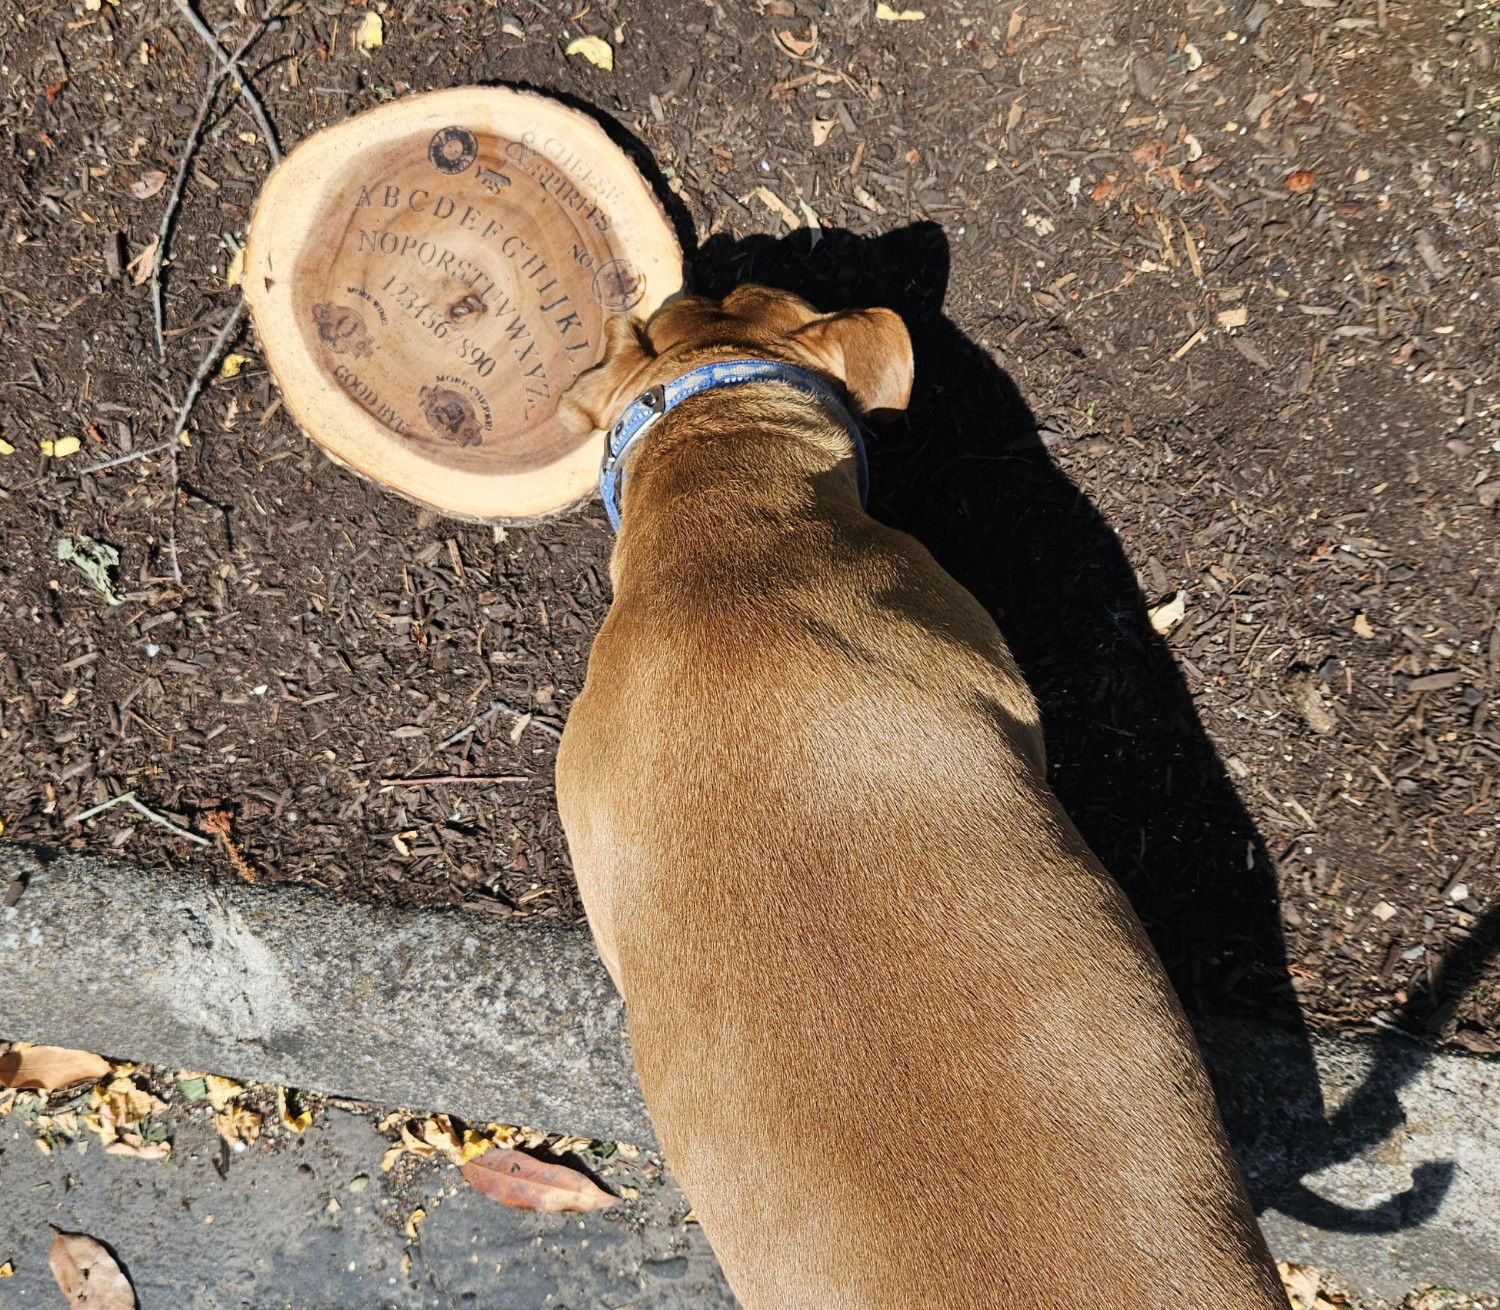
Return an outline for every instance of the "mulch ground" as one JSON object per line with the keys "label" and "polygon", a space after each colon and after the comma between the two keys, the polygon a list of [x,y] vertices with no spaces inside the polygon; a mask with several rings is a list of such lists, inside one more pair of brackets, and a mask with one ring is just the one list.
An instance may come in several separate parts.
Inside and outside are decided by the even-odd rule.
{"label": "mulch ground", "polygon": [[[252,51],[255,80],[285,146],[321,125],[413,90],[496,79],[562,92],[598,107],[640,142],[690,249],[694,285],[716,294],[750,279],[789,285],[822,305],[888,304],[907,317],[919,358],[909,418],[872,441],[875,513],[914,532],[994,611],[1043,703],[1055,786],[1090,842],[1135,900],[1188,1004],[1348,1030],[1389,1024],[1477,1051],[1500,1051],[1496,827],[1497,503],[1500,499],[1500,212],[1494,172],[1500,109],[1495,10],[1434,0],[1012,5],[931,2],[921,21],[880,22],[868,0],[671,0],[659,5],[383,3],[384,45],[366,53],[351,42],[362,5],[297,0]],[[581,915],[550,788],[555,744],[609,598],[609,533],[598,505],[548,523],[494,529],[444,521],[334,467],[285,416],[247,328],[238,376],[214,378],[197,410],[175,500],[159,458],[80,472],[163,439],[197,362],[237,298],[224,277],[269,160],[249,115],[221,104],[194,156],[166,280],[167,365],[156,364],[149,301],[128,266],[153,238],[165,198],[150,175],[174,172],[209,71],[205,49],[169,3],[107,0],[97,9],[21,4],[0,21],[0,124],[14,162],[0,192],[0,811],[6,841],[114,848],[139,861],[234,876],[226,855],[193,847],[123,805],[77,825],[74,816],[125,791],[188,830],[222,809],[260,877],[545,921]],[[85,535],[119,550],[115,606],[56,547]],[[583,32],[614,45],[613,73],[563,54]],[[1146,612],[1182,595],[1185,617],[1160,638]],[[247,21],[216,2],[207,13],[232,43]],[[465,775],[522,781],[392,783]],[[166,550],[174,514],[180,583]]]}

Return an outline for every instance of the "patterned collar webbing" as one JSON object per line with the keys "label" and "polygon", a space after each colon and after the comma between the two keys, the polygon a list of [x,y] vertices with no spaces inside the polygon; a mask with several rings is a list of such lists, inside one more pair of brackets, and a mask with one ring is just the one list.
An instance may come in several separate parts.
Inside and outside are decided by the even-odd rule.
{"label": "patterned collar webbing", "polygon": [[663,415],[685,399],[705,391],[756,382],[777,382],[794,388],[826,404],[842,421],[852,442],[857,462],[861,505],[867,501],[868,473],[865,448],[859,426],[835,391],[813,373],[786,363],[762,359],[736,359],[716,362],[699,367],[663,385],[653,387],[630,404],[608,434],[605,453],[601,463],[599,485],[607,515],[616,532],[620,525],[620,498],[624,485],[624,459],[638,440]]}

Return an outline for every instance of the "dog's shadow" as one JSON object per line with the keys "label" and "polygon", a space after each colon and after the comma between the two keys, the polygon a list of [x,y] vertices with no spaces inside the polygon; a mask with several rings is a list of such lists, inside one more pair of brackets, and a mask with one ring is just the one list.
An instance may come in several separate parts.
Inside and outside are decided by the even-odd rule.
{"label": "dog's shadow", "polygon": [[[940,227],[926,222],[872,238],[828,230],[815,245],[805,230],[784,237],[710,238],[690,261],[691,290],[716,297],[751,281],[795,291],[823,310],[880,305],[900,312],[912,336],[917,379],[906,421],[870,441],[871,511],[917,537],[993,613],[1042,706],[1051,782],[1080,831],[1135,904],[1185,1004],[1198,1020],[1227,1123],[1256,1205],[1332,1231],[1396,1232],[1429,1218],[1446,1196],[1453,1165],[1423,1165],[1410,1191],[1371,1211],[1348,1210],[1319,1196],[1299,1180],[1383,1141],[1404,1119],[1397,1093],[1421,1066],[1422,1052],[1394,1037],[1379,1049],[1366,1085],[1330,1120],[1325,1113],[1310,1039],[1302,1023],[1285,961],[1274,863],[1223,769],[1173,657],[1148,624],[1145,599],[1116,534],[1084,493],[1052,462],[1027,403],[987,350],[967,337],[942,314],[949,269],[948,240]],[[1233,1037],[1221,1052],[1210,1015],[1276,1023],[1274,1062],[1235,1055]],[[1030,338],[1056,332],[1058,347],[1073,350],[1065,327],[1036,326]]]}

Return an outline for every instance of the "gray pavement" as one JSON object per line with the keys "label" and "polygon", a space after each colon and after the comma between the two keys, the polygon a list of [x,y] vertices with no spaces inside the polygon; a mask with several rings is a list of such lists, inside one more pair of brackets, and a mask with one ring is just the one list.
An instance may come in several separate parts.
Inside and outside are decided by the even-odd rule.
{"label": "gray pavement", "polygon": [[0,954],[7,976],[0,994],[0,1034],[90,1050],[129,1052],[134,1059],[326,1092],[378,1103],[438,1107],[458,1115],[650,1145],[654,1140],[630,1058],[624,1008],[586,933],[568,929],[530,929],[461,909],[412,910],[353,903],[301,886],[210,884],[201,872],[163,873],[89,855],[66,855],[44,862],[28,849],[0,845],[0,886],[24,878],[26,888],[14,906],[0,910]]}
{"label": "gray pavement", "polygon": [[[653,1141],[630,1061],[622,1007],[583,930],[530,930],[474,914],[358,907],[304,889],[207,885],[197,874],[160,875],[86,856],[40,861],[16,848],[0,848],[0,884],[24,877],[25,893],[0,915],[0,1035],[349,1097],[651,1146]],[[411,1245],[391,1217],[413,1202],[372,1169],[385,1145],[367,1119],[334,1110],[301,1138],[247,1151],[221,1180],[211,1167],[212,1129],[189,1117],[167,1166],[86,1154],[43,1158],[20,1128],[0,1118],[0,1259],[17,1258],[17,1279],[0,1285],[6,1304],[45,1275],[46,1224],[76,1227],[117,1245],[143,1291],[143,1310],[328,1305],[656,1307],[733,1305],[697,1227],[679,1222],[686,1205],[671,1187],[623,1210],[572,1220],[506,1212],[432,1165],[427,1186],[453,1186]],[[1202,1018],[1198,1035],[1262,1224],[1278,1257],[1334,1270],[1357,1292],[1396,1300],[1423,1282],[1494,1296],[1500,1285],[1500,1060],[1438,1053],[1406,1037],[1332,1038]],[[341,1178],[363,1171],[375,1178],[361,1201],[338,1192]],[[410,1278],[399,1267],[408,1246],[415,1262]]]}
{"label": "gray pavement", "polygon": [[[460,1307],[548,1310],[590,1307],[731,1310],[734,1303],[699,1227],[681,1221],[688,1204],[671,1185],[623,1210],[581,1216],[545,1215],[506,1209],[470,1190],[453,1168],[430,1162],[398,1189],[377,1168],[387,1140],[374,1131],[374,1118],[336,1109],[319,1116],[300,1139],[285,1133],[273,1143],[255,1143],[220,1176],[214,1166],[218,1142],[204,1113],[174,1123],[175,1156],[165,1165],[107,1156],[94,1141],[82,1156],[73,1148],[44,1157],[25,1128],[0,1119],[0,1262],[13,1261],[15,1276],[0,1283],[0,1306],[49,1308],[63,1304],[46,1262],[54,1228],[90,1234],[112,1249],[134,1284],[141,1310],[450,1310]],[[404,1226],[416,1204],[428,1211],[417,1242],[406,1238]]]}

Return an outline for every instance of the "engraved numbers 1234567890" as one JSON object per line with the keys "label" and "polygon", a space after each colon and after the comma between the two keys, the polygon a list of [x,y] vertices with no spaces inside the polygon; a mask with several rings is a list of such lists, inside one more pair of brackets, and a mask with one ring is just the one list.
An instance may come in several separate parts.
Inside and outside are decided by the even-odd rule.
{"label": "engraved numbers 1234567890", "polygon": [[412,288],[396,275],[392,275],[381,287],[382,291],[390,294],[395,303],[417,323],[431,332],[436,339],[448,345],[460,359],[468,363],[480,377],[488,378],[495,368],[495,359],[458,330],[416,289]]}

